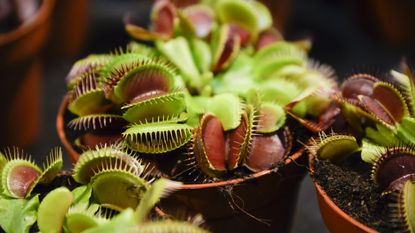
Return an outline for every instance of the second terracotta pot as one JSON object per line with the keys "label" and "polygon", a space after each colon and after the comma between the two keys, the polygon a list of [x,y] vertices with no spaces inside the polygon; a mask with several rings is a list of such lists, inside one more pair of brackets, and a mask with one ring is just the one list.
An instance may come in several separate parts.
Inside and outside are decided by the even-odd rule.
{"label": "second terracotta pot", "polygon": [[[319,206],[322,217],[326,226],[331,233],[376,233],[377,231],[361,223],[346,213],[337,206],[330,198],[316,180],[313,181],[315,188]],[[313,178],[314,167],[313,164],[313,157],[309,155],[309,163],[310,173]]]}

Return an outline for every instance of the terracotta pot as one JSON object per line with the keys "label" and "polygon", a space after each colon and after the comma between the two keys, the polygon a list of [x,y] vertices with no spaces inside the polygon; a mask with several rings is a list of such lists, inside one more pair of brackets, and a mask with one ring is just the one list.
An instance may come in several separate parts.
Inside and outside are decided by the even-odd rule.
{"label": "terracotta pot", "polygon": [[305,158],[303,155],[303,149],[292,155],[292,159],[286,162],[285,166],[280,169],[276,172],[269,170],[259,172],[247,177],[212,183],[204,184],[189,184],[183,185],[182,189],[174,193],[170,196],[162,200],[160,205],[166,213],[174,215],[178,212],[193,213],[201,213],[204,217],[206,224],[214,232],[280,232],[278,233],[290,232],[298,195],[299,186],[305,175],[305,169],[297,164],[301,164]]}
{"label": "terracotta pot", "polygon": [[55,0],[43,0],[35,16],[15,29],[4,34],[0,34],[0,55],[1,59],[0,68],[0,75],[2,82],[0,89],[0,106],[2,109],[2,113],[0,117],[0,140],[2,145],[14,145],[24,147],[33,142],[39,130],[40,96],[42,69],[41,61],[39,59],[40,52],[46,41],[48,34],[50,23],[49,19]]}
{"label": "terracotta pot", "polygon": [[413,19],[413,10],[415,7],[415,1],[409,0],[388,1],[380,0],[369,0],[365,1],[355,0],[348,2],[352,4],[353,12],[358,12],[359,26],[362,26],[369,34],[382,40],[395,47],[400,47],[415,48],[413,41],[415,40],[415,22]]}
{"label": "terracotta pot", "polygon": [[[80,155],[75,149],[67,137],[65,130],[65,113],[67,113],[68,98],[65,96],[62,101],[57,115],[56,123],[56,127],[58,135],[72,162],[75,163],[78,161]],[[86,134],[84,139],[89,147],[93,148],[97,145],[102,143],[104,141],[109,143],[117,141],[119,138],[119,136],[100,136],[92,134]]]}
{"label": "terracotta pot", "polygon": [[[299,164],[306,164],[306,159],[303,155],[303,150],[301,149],[291,156],[284,166],[276,172],[272,170],[268,170],[256,173],[247,177],[206,184],[192,184],[184,185],[181,189],[170,196],[162,200],[160,206],[166,213],[174,216],[178,211],[187,214],[192,214],[201,213],[204,217],[206,221],[206,225],[210,227],[213,232],[280,232],[282,233],[290,231],[300,185],[305,175],[306,171],[304,167]],[[65,97],[60,107],[57,118],[57,131],[62,143],[70,156],[72,161],[75,162],[79,159],[79,154],[73,147],[69,141],[65,132],[65,116],[67,101]],[[231,196],[227,197],[223,191],[230,190]],[[263,220],[269,224],[258,221],[259,219]]]}
{"label": "terracotta pot", "polygon": [[[326,226],[331,233],[376,233],[377,231],[361,223],[340,209],[330,198],[324,191],[322,187],[315,181],[313,181],[316,191],[317,197],[321,214]],[[313,157],[309,155],[309,165],[311,177],[313,177],[314,168],[313,165]]]}
{"label": "terracotta pot", "polygon": [[84,42],[89,22],[89,10],[90,0],[58,0],[56,3],[52,17],[53,17],[53,23],[46,51],[46,55],[51,59],[61,58],[64,59],[70,59],[78,54]]}
{"label": "terracotta pot", "polygon": [[413,11],[415,7],[415,2],[411,0],[392,1],[370,0],[371,8],[376,18],[376,23],[378,23],[382,29],[382,33],[385,39],[392,44],[400,46],[408,46],[413,48],[415,47],[413,43],[415,39],[415,22],[413,18]]}

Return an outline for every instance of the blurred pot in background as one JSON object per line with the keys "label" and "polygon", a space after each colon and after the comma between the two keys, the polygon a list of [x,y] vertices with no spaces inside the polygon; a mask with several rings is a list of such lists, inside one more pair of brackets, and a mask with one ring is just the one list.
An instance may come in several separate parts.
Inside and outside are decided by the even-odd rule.
{"label": "blurred pot in background", "polygon": [[51,31],[45,51],[48,59],[70,59],[74,57],[78,54],[84,43],[89,23],[89,10],[90,0],[60,0],[56,2],[52,16],[53,19]]}
{"label": "blurred pot in background", "polygon": [[0,91],[0,106],[2,110],[0,117],[0,140],[2,144],[26,146],[33,142],[39,130],[40,98],[40,94],[42,71],[39,55],[47,39],[50,23],[49,19],[54,5],[55,0],[29,1],[9,1],[1,0],[0,4],[4,10],[0,14],[1,25],[0,42],[0,76],[1,80]]}
{"label": "blurred pot in background", "polygon": [[394,47],[405,48],[415,48],[413,41],[415,40],[415,21],[412,15],[415,8],[415,1],[409,0],[390,1],[374,0],[369,0],[365,1],[352,1],[347,3],[352,3],[353,9],[358,15],[359,22],[366,31],[373,36],[376,37]]}

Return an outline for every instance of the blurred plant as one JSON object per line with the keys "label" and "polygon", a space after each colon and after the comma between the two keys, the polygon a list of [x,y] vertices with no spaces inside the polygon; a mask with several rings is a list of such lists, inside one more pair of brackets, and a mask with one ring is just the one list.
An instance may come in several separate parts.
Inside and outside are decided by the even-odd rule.
{"label": "blurred plant", "polygon": [[341,94],[335,96],[341,107],[347,121],[359,134],[364,135],[376,143],[383,146],[396,146],[400,143],[415,144],[415,137],[412,129],[415,125],[415,88],[414,77],[411,71],[407,65],[403,62],[402,67],[403,72],[391,71],[391,81],[382,81],[375,77],[368,74],[358,74],[352,76],[344,82],[341,88]]}
{"label": "blurred plant", "polygon": [[[45,233],[52,232],[180,232],[208,232],[198,227],[203,221],[201,216],[196,216],[190,223],[173,220],[163,220],[160,215],[154,220],[150,221],[150,213],[160,199],[166,196],[180,187],[181,183],[163,179],[147,179],[151,170],[142,165],[140,160],[123,148],[115,145],[99,147],[84,153],[81,159],[74,168],[73,177],[78,183],[72,185],[79,186],[71,191],[66,186],[49,187],[55,176],[60,170],[62,163],[61,151],[57,148],[53,150],[43,171],[36,167],[24,153],[18,149],[8,150],[2,158],[2,189],[0,215],[0,225],[5,232],[28,232],[36,221],[40,231]],[[36,189],[36,194],[32,192],[38,181],[45,183],[43,187]],[[39,204],[39,195],[45,195]],[[51,189],[49,193],[44,192]]]}
{"label": "blurred plant", "polygon": [[164,154],[169,153],[187,155],[182,159],[183,166],[177,170],[173,176],[185,175],[201,169],[202,181],[218,178],[226,178],[242,167],[247,167],[252,173],[276,167],[291,153],[292,141],[291,130],[286,123],[286,113],[312,131],[317,132],[328,127],[339,112],[332,100],[328,98],[336,88],[332,68],[307,59],[306,52],[310,45],[308,41],[292,42],[283,41],[282,37],[272,26],[271,15],[267,8],[259,2],[230,0],[208,1],[178,9],[168,0],[156,1],[151,14],[152,25],[148,30],[134,24],[131,17],[127,19],[126,30],[135,39],[150,41],[155,46],[147,46],[142,43],[131,42],[125,51],[120,50],[112,54],[91,55],[75,63],[67,78],[69,93],[68,110],[77,116],[69,122],[68,127],[79,130],[84,134],[78,141],[78,145],[87,145],[85,135],[90,133],[112,135],[133,150],[145,154]]}

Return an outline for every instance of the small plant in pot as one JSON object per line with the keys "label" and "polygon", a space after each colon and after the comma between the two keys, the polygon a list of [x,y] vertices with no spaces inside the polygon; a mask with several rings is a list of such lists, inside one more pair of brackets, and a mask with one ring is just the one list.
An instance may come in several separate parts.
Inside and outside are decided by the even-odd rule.
{"label": "small plant in pot", "polygon": [[392,71],[389,80],[383,81],[373,76],[366,74],[357,74],[344,81],[341,90],[341,94],[335,96],[342,108],[343,116],[350,128],[347,132],[336,133],[329,135],[322,135],[312,143],[310,165],[318,194],[321,212],[330,231],[337,232],[414,232],[415,228],[413,207],[415,180],[413,123],[414,119],[414,77],[407,66],[403,65],[403,73]]}
{"label": "small plant in pot", "polygon": [[[208,1],[178,9],[169,1],[157,1],[152,12],[152,25],[148,30],[134,24],[133,17],[127,18],[126,29],[134,39],[149,41],[153,46],[147,46],[143,43],[131,42],[126,49],[109,54],[98,54],[89,56],[75,63],[67,78],[69,92],[58,117],[59,136],[71,139],[63,142],[74,152],[72,157],[75,161],[81,157],[73,149],[74,144],[80,149],[90,147],[103,142],[120,142],[139,154],[149,163],[155,164],[163,175],[185,183],[179,191],[161,203],[166,209],[182,207],[190,212],[203,213],[214,232],[233,230],[288,231],[299,183],[304,175],[304,170],[290,161],[298,160],[302,154],[301,147],[297,142],[301,134],[297,129],[308,130],[301,139],[328,127],[339,110],[328,96],[336,87],[332,70],[307,58],[308,42],[286,42],[273,27],[269,11],[259,2],[249,1],[223,0],[219,1]],[[261,222],[259,218],[271,220],[271,227]],[[276,211],[270,206],[285,206]],[[240,220],[243,224],[235,224],[235,217]],[[219,208],[223,209],[222,213],[216,213]]]}
{"label": "small plant in pot", "polygon": [[119,146],[105,146],[84,152],[84,156],[74,169],[73,175],[59,172],[62,165],[62,154],[60,149],[56,148],[51,152],[42,169],[37,166],[23,151],[15,148],[7,150],[5,154],[1,154],[1,181],[2,193],[0,197],[1,206],[0,211],[0,227],[6,232],[56,232],[186,232],[209,232],[197,226],[203,223],[203,219],[198,215],[193,218],[189,218],[187,222],[170,219],[165,219],[165,214],[159,210],[152,211],[160,198],[168,195],[179,187],[180,183],[165,179],[145,178],[153,177],[150,170],[145,166],[129,151]]}

